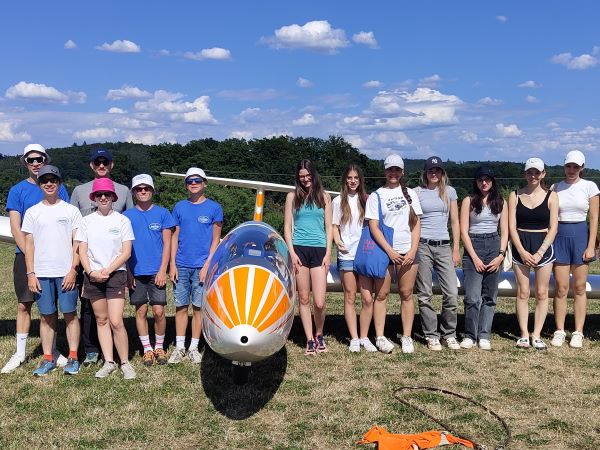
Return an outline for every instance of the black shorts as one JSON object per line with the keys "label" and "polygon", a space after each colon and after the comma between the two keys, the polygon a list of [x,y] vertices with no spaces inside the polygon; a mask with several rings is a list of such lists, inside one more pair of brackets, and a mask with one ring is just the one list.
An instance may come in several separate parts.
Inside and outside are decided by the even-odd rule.
{"label": "black shorts", "polygon": [[308,246],[294,245],[293,247],[295,252],[298,256],[301,262],[304,267],[313,268],[321,266],[326,253],[326,247],[314,247]]}
{"label": "black shorts", "polygon": [[99,283],[90,281],[89,276],[84,273],[84,283],[81,296],[92,301],[102,299],[125,298],[125,295],[127,283],[127,275],[125,270],[119,270],[111,274],[106,282]]}
{"label": "black shorts", "polygon": [[166,285],[161,288],[154,283],[155,275],[141,275],[135,277],[136,289],[130,291],[130,305],[141,305],[149,303],[151,305],[166,305]]}
{"label": "black shorts", "polygon": [[28,303],[34,301],[33,293],[29,290],[25,257],[23,253],[16,253],[13,266],[13,276],[14,288],[17,300],[20,303]]}
{"label": "black shorts", "polygon": [[[546,232],[530,232],[517,230],[521,243],[526,251],[533,255],[536,253],[542,244],[546,236]],[[550,245],[536,267],[541,267],[554,262],[556,258],[553,245]],[[525,265],[522,261],[514,245],[511,242],[513,261],[520,265]]]}

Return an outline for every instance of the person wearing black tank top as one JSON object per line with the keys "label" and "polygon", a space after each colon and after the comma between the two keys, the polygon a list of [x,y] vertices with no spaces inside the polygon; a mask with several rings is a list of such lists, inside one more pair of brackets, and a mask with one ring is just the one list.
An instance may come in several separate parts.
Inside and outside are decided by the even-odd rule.
{"label": "person wearing black tank top", "polygon": [[531,336],[531,345],[538,350],[547,349],[546,345],[541,339],[541,333],[548,310],[548,291],[553,262],[555,258],[552,244],[556,235],[558,224],[558,195],[546,188],[543,180],[546,174],[543,161],[538,158],[529,158],[525,165],[525,178],[528,185],[511,193],[509,197],[509,228],[512,244],[513,264],[517,285],[516,313],[520,331],[520,337],[515,345],[520,348],[530,348],[528,324],[530,288],[529,275],[531,268],[535,273],[535,289],[536,307],[534,317],[534,326]]}

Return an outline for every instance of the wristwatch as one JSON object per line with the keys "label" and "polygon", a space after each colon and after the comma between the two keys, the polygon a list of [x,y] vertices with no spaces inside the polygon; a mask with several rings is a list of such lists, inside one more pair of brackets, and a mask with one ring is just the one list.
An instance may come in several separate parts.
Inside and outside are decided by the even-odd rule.
{"label": "wristwatch", "polygon": [[499,255],[505,256],[506,252],[506,250],[502,250],[502,248],[499,252]]}

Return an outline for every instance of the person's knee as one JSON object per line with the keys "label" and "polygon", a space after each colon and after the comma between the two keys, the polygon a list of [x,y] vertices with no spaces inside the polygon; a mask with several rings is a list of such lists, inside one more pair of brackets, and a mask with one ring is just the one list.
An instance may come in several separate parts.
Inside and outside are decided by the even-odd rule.
{"label": "person's knee", "polygon": [[309,306],[310,304],[310,292],[299,292],[298,298],[300,305],[305,306]]}
{"label": "person's knee", "polygon": [[536,289],[535,296],[536,302],[548,301],[548,290],[547,288],[543,288],[541,289]]}
{"label": "person's knee", "polygon": [[145,305],[138,307],[136,310],[136,317],[139,318],[143,319],[147,317],[147,312],[148,310],[146,305]]}
{"label": "person's knee", "polygon": [[163,307],[155,307],[154,309],[153,307],[153,312],[154,320],[157,321],[161,321],[165,319],[165,312]]}
{"label": "person's knee", "polygon": [[101,314],[95,316],[97,325],[100,327],[103,327],[108,325],[108,316],[103,314]]}
{"label": "person's knee", "polygon": [[368,297],[361,297],[361,302],[364,308],[365,307],[371,307],[373,304],[373,297],[369,295]]}
{"label": "person's knee", "polygon": [[555,296],[559,298],[565,298],[568,294],[568,288],[569,288],[568,284],[558,284],[558,282],[555,286]]}
{"label": "person's knee", "polygon": [[573,288],[573,292],[574,296],[585,296],[586,294],[586,283],[584,282],[582,283],[580,283],[574,284]]}
{"label": "person's knee", "polygon": [[30,315],[33,302],[18,302],[18,306],[17,313],[19,314],[23,314]]}
{"label": "person's knee", "polygon": [[344,296],[345,302],[347,305],[352,306],[355,304],[356,296],[356,291],[348,291]]}
{"label": "person's knee", "polygon": [[412,301],[412,296],[413,294],[412,289],[400,289],[399,292],[400,299],[402,302],[411,301]]}
{"label": "person's knee", "polygon": [[375,300],[378,302],[384,302],[387,300],[388,294],[389,293],[378,293],[376,296]]}
{"label": "person's knee", "polygon": [[112,330],[116,332],[120,331],[124,329],[124,325],[123,318],[121,317],[113,317],[115,318],[110,318],[110,326]]}

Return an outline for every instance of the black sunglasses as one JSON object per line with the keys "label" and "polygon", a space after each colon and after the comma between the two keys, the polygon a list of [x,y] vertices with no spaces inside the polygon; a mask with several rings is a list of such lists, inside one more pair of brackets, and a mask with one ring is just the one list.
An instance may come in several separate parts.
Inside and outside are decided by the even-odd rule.
{"label": "black sunglasses", "polygon": [[187,185],[198,184],[199,184],[205,181],[204,180],[203,178],[189,178],[185,180],[185,181]]}
{"label": "black sunglasses", "polygon": [[152,188],[149,186],[138,186],[133,189],[137,192],[141,192],[152,191]]}
{"label": "black sunglasses", "polygon": [[110,161],[106,159],[97,159],[93,161],[93,164],[98,167],[98,166],[102,165],[106,167],[110,164]]}
{"label": "black sunglasses", "polygon": [[94,197],[96,198],[100,198],[104,196],[104,197],[113,199],[112,198],[113,196],[113,192],[109,191],[99,191],[94,193]]}
{"label": "black sunglasses", "polygon": [[46,177],[39,179],[39,184],[41,185],[49,183],[56,184],[57,184],[61,181],[59,179],[53,176],[49,176],[51,177]]}
{"label": "black sunglasses", "polygon": [[37,157],[29,157],[25,158],[26,163],[31,165],[32,164],[37,163],[41,164],[45,162],[46,158],[43,156],[39,156]]}

